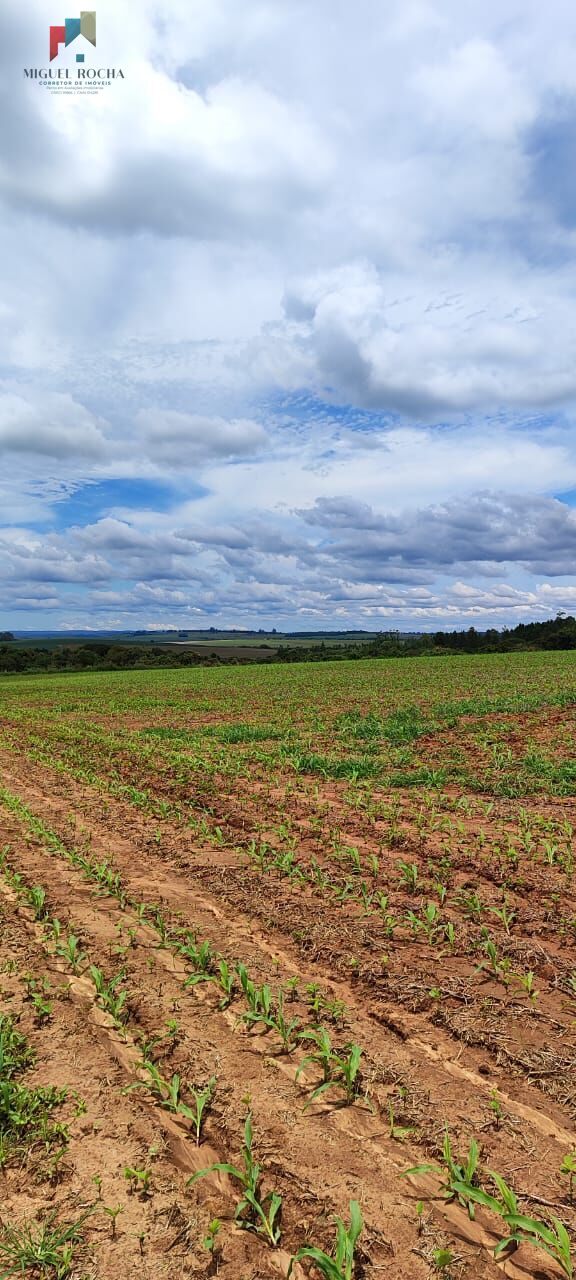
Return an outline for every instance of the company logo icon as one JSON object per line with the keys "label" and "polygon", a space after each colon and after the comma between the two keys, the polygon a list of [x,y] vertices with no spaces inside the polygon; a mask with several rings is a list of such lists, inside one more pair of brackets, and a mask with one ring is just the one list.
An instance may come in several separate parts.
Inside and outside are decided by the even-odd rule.
{"label": "company logo icon", "polygon": [[[96,11],[81,11],[79,18],[66,18],[64,26],[50,26],[50,61],[57,57],[62,43],[67,48],[80,34],[94,46],[96,46]],[[79,54],[75,56],[77,62],[84,62],[84,54]]]}

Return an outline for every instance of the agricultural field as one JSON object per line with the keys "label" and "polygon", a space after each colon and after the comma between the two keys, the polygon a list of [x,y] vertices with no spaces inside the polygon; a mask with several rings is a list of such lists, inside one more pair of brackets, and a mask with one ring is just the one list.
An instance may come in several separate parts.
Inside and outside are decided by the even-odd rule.
{"label": "agricultural field", "polygon": [[304,1280],[551,1279],[576,1274],[576,654],[554,653],[3,678],[0,683],[0,1275],[103,1280],[222,1276],[223,1280]]}

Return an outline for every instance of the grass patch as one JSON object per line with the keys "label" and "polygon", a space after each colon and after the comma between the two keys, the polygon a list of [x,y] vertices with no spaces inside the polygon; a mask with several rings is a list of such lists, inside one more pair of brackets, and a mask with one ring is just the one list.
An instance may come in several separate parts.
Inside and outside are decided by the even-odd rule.
{"label": "grass patch", "polygon": [[63,1103],[68,1092],[51,1086],[29,1088],[17,1078],[33,1063],[33,1055],[25,1039],[18,1031],[12,1019],[5,1015],[0,1015],[0,1168],[4,1167],[12,1156],[23,1155],[38,1143],[48,1149],[57,1143],[64,1144],[68,1138],[66,1126],[52,1122],[51,1112]]}
{"label": "grass patch", "polygon": [[185,740],[191,737],[189,730],[158,726],[150,726],[139,731],[141,735],[148,737],[153,737],[162,740]]}
{"label": "grass patch", "polygon": [[81,1227],[94,1210],[92,1206],[73,1223],[57,1223],[55,1213],[50,1214],[44,1223],[30,1220],[19,1225],[5,1224],[0,1235],[0,1273],[2,1280],[6,1277],[30,1275],[48,1277],[52,1280],[64,1280],[72,1273],[75,1255],[82,1240]]}
{"label": "grass patch", "polygon": [[286,762],[291,764],[298,773],[318,774],[327,779],[346,779],[354,781],[364,778],[370,778],[380,775],[382,768],[380,762],[369,756],[342,758],[325,756],[318,754],[311,753],[299,755],[293,754],[285,757]]}
{"label": "grass patch", "polygon": [[220,725],[211,729],[211,734],[220,742],[228,744],[236,744],[282,739],[284,733],[266,725],[257,725],[239,722],[237,723]]}

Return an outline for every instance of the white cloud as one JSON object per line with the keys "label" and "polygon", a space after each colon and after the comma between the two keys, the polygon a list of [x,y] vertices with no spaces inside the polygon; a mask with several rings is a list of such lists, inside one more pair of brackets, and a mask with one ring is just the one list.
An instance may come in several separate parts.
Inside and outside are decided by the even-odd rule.
{"label": "white cloud", "polygon": [[171,410],[143,409],[137,415],[138,425],[143,428],[145,444],[152,458],[178,466],[204,462],[212,458],[242,456],[263,448],[269,442],[266,433],[258,423],[244,419],[225,420],[219,417],[210,417]]}
{"label": "white cloud", "polygon": [[53,458],[68,458],[74,457],[101,458],[105,452],[105,440],[102,430],[102,423],[69,395],[55,392],[43,392],[30,388],[11,387],[5,383],[0,389],[0,451],[46,455]]}
{"label": "white cloud", "polygon": [[466,138],[470,146],[478,145],[478,136],[497,141],[515,137],[519,129],[527,126],[533,120],[535,107],[533,95],[524,86],[520,77],[510,69],[502,52],[486,39],[476,37],[451,50],[443,61],[421,67],[413,76],[413,84],[424,99],[433,123],[439,124]]}
{"label": "white cloud", "polygon": [[[547,9],[510,0],[504,17],[497,1],[361,0],[353,8],[342,0],[166,0],[160,17],[155,0],[103,0],[98,9],[98,63],[123,67],[127,77],[96,97],[59,98],[20,75],[24,65],[45,64],[48,20],[43,0],[25,0],[0,12],[0,108],[10,124],[0,139],[0,414],[2,561],[8,607],[64,617],[122,618],[122,600],[130,616],[159,625],[164,617],[313,620],[506,618],[551,611],[571,597],[573,521],[569,490],[576,490],[576,333],[575,310],[576,187],[569,161],[576,135],[576,11],[562,0]],[[44,579],[62,586],[38,593],[33,584]]]}

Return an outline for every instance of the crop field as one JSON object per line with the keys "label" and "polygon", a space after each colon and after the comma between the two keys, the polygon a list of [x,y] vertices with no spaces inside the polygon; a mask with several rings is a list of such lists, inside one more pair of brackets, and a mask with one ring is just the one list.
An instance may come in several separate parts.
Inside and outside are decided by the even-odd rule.
{"label": "crop field", "polygon": [[0,680],[0,1277],[102,1280],[222,1276],[223,1280],[379,1280],[571,1278],[576,1271],[576,655],[556,653],[9,678]]}

